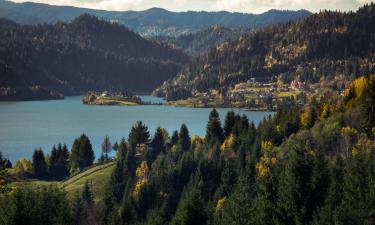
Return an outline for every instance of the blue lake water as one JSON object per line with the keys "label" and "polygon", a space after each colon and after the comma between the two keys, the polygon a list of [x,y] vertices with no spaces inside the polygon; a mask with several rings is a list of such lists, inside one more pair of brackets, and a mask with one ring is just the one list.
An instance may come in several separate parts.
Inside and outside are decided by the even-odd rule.
{"label": "blue lake water", "polygon": [[[39,101],[17,102],[0,102],[0,150],[4,156],[14,162],[22,157],[31,158],[34,149],[41,147],[45,153],[49,153],[53,145],[59,143],[66,143],[70,149],[74,139],[84,133],[89,136],[96,154],[94,155],[99,156],[102,141],[105,135],[109,135],[112,143],[119,140],[123,137],[127,138],[129,132],[132,126],[136,121],[141,120],[149,127],[150,133],[152,136],[157,126],[165,127],[171,133],[175,130],[179,129],[183,122],[188,126],[190,134],[204,135],[209,113],[212,109],[200,108],[190,108],[156,105],[123,107],[125,106],[95,106],[83,105],[81,101],[81,96],[67,97],[63,100]],[[244,114],[257,125],[265,116],[272,114],[271,112],[250,112],[237,109],[232,110],[237,113]],[[144,101],[159,102],[164,100],[150,96],[140,96]],[[222,122],[226,113],[232,109],[218,109]]]}

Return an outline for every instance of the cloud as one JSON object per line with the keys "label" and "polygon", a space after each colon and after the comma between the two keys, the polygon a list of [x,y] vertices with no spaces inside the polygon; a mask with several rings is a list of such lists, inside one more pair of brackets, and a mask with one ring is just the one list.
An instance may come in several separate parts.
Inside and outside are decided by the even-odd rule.
{"label": "cloud", "polygon": [[338,10],[348,11],[349,10],[356,10],[357,8],[365,3],[371,2],[371,0],[229,0],[217,0],[214,5],[217,10],[238,11],[242,11],[259,13],[267,10],[274,9],[289,9],[294,10],[303,9],[307,9],[311,11],[316,12],[323,9]]}
{"label": "cloud", "polygon": [[[46,3],[54,5],[67,5],[99,9],[112,10],[142,10],[154,7],[159,7],[168,9],[174,11],[180,11],[195,10],[199,11],[203,10],[208,11],[217,11],[221,10],[241,12],[260,13],[272,9],[292,9],[290,10],[306,9],[315,12],[323,9],[338,10],[342,10],[346,11],[351,10],[356,10],[359,6],[372,1],[370,0],[30,0],[35,2]],[[12,0],[16,2],[24,2],[28,0]]]}
{"label": "cloud", "polygon": [[[54,5],[64,5],[88,8],[100,9],[109,10],[122,10],[135,9],[137,8],[143,4],[144,0],[36,0],[32,0],[33,2],[44,3]],[[12,0],[15,2],[25,2],[25,0]]]}

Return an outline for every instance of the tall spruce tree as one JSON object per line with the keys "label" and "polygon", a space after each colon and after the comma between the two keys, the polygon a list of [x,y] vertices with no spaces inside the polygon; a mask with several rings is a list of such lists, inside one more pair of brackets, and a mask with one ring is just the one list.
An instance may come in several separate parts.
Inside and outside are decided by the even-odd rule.
{"label": "tall spruce tree", "polygon": [[232,130],[234,126],[236,121],[235,120],[235,113],[232,111],[231,111],[227,113],[224,124],[224,133],[225,137],[228,137],[232,132]]}
{"label": "tall spruce tree", "polygon": [[176,145],[178,143],[179,135],[177,130],[175,130],[172,134],[170,142],[171,145]]}
{"label": "tall spruce tree", "polygon": [[186,125],[184,124],[182,124],[179,134],[178,143],[179,146],[183,152],[188,151],[190,149],[191,141],[188,129]]}
{"label": "tall spruce tree", "polygon": [[82,134],[79,138],[75,140],[72,147],[71,156],[71,161],[70,159],[73,168],[77,168],[82,169],[84,168],[92,165],[94,160],[94,151],[93,151],[91,143],[88,137],[84,134]]}
{"label": "tall spruce tree", "polygon": [[40,149],[36,149],[33,154],[32,161],[32,169],[33,175],[37,178],[42,178],[46,177],[47,173],[47,166],[44,155],[43,151]]}
{"label": "tall spruce tree", "polygon": [[110,153],[112,149],[112,145],[110,141],[110,139],[108,135],[107,134],[104,138],[102,145],[101,144],[102,153],[104,156],[104,160],[106,163],[109,159],[109,158],[108,154]]}
{"label": "tall spruce tree", "polygon": [[207,218],[208,218],[205,206],[203,201],[201,195],[200,191],[196,184],[189,184],[186,190],[185,190],[179,203],[175,214],[171,221],[171,225],[203,225],[207,224]]}
{"label": "tall spruce tree", "polygon": [[149,167],[152,163],[157,157],[161,152],[165,152],[165,143],[164,138],[163,131],[159,126],[156,130],[156,131],[151,143],[151,148],[147,153],[146,158],[149,165]]}
{"label": "tall spruce tree", "polygon": [[224,138],[223,130],[222,129],[219,115],[215,108],[210,113],[208,122],[206,130],[206,134],[205,138],[207,143],[208,143],[211,141],[217,141],[221,143],[223,142]]}
{"label": "tall spruce tree", "polygon": [[142,121],[137,121],[136,123],[131,129],[129,136],[129,140],[128,140],[131,145],[131,146],[135,147],[137,144],[146,143],[148,142],[150,137],[148,129],[149,128],[145,125],[144,125]]}

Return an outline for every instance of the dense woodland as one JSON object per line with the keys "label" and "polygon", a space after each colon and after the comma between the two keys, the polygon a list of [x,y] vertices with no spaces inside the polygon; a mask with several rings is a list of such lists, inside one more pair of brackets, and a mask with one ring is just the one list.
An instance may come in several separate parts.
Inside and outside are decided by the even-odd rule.
{"label": "dense woodland", "polygon": [[236,28],[226,27],[218,25],[215,25],[201,30],[195,33],[183,34],[177,37],[165,36],[159,36],[151,38],[151,39],[163,44],[172,46],[173,48],[180,49],[186,53],[193,56],[198,56],[206,52],[212,48],[216,46],[225,42],[230,42],[235,40],[247,32],[249,32],[249,29],[243,28]]}
{"label": "dense woodland", "polygon": [[[355,80],[345,91],[345,95],[333,101],[311,99],[309,106],[304,108],[296,106],[279,110],[276,114],[265,119],[256,127],[245,117],[229,112],[222,124],[216,109],[210,113],[205,137],[191,136],[186,125],[182,125],[180,130],[175,132],[170,136],[163,128],[158,128],[151,138],[147,126],[141,122],[137,122],[132,129],[127,140],[123,139],[116,147],[115,167],[105,193],[104,201],[98,202],[93,201],[92,187],[88,181],[82,191],[72,199],[68,199],[63,191],[54,187],[17,188],[13,189],[3,185],[0,200],[0,224],[8,225],[35,224],[154,224],[188,225],[211,224],[251,224],[320,225],[327,224],[348,225],[357,224],[370,225],[375,223],[375,216],[373,212],[375,201],[375,77],[366,77]],[[87,136],[83,135],[74,142],[70,156],[63,159],[78,170],[88,166],[94,161]],[[32,166],[34,175],[42,168],[46,168],[41,151],[35,150]],[[107,138],[103,142],[102,151],[107,154],[110,145]],[[67,157],[66,147],[59,146],[56,151]],[[51,154],[48,165],[51,172],[52,158]],[[109,158],[104,155],[102,159]]]}
{"label": "dense woodland", "polygon": [[[276,81],[288,83],[294,80],[305,81],[309,83],[315,83],[324,80],[351,80],[359,76],[374,73],[375,67],[375,48],[374,44],[375,22],[375,6],[372,2],[370,5],[366,5],[355,12],[342,12],[324,11],[294,22],[276,25],[253,31],[244,35],[236,41],[219,45],[204,55],[193,59],[190,64],[185,66],[176,78],[172,79],[156,90],[155,94],[166,97],[171,100],[187,98],[195,92],[206,92],[213,88],[223,93],[236,83],[245,82],[252,77],[261,82]],[[346,86],[335,86],[335,90],[343,90]]]}
{"label": "dense woodland", "polygon": [[89,15],[83,15],[68,23],[58,23],[54,25],[40,25],[34,26],[20,25],[4,19],[0,19],[0,69],[1,73],[0,82],[0,87],[11,88],[10,90],[2,89],[1,95],[11,95],[16,88],[43,87],[40,89],[47,89],[68,94],[85,92],[91,90],[116,90],[123,89],[131,91],[149,91],[158,86],[165,80],[174,76],[181,69],[181,64],[187,62],[188,56],[176,50],[148,41],[121,25],[105,21]]}
{"label": "dense woodland", "polygon": [[85,13],[109,20],[118,22],[126,26],[145,37],[153,37],[163,35],[174,37],[189,33],[194,33],[206,28],[217,24],[228,27],[235,28],[243,27],[250,28],[257,28],[281,22],[293,21],[312,14],[306,10],[291,11],[289,10],[271,10],[260,14],[242,13],[233,13],[224,11],[218,12],[195,11],[179,12],[174,12],[159,8],[152,8],[141,11],[113,11],[99,10],[66,6],[60,6],[30,2],[17,3],[12,1],[0,0],[0,17],[9,19],[22,24],[32,24],[55,23],[60,21],[69,22],[80,15]]}

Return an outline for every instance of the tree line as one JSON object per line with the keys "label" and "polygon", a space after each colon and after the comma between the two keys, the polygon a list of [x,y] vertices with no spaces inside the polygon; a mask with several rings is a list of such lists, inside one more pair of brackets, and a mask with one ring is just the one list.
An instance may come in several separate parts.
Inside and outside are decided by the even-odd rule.
{"label": "tree line", "polygon": [[[311,99],[308,106],[285,108],[266,118],[257,126],[244,116],[229,112],[222,123],[218,113],[215,109],[210,112],[205,137],[190,135],[188,128],[184,124],[170,136],[164,128],[157,128],[152,137],[146,125],[139,121],[133,126],[127,140],[123,138],[118,144],[114,168],[102,202],[91,202],[90,183],[85,184],[84,196],[78,196],[72,203],[71,212],[63,216],[70,221],[59,222],[60,212],[54,218],[61,224],[154,224],[187,225],[196,224],[207,225],[211,224],[238,225],[248,224],[259,225],[277,224],[284,225],[314,225],[335,224],[340,225],[363,224],[373,224],[375,220],[373,211],[375,202],[375,112],[375,77],[362,77],[352,82],[343,96],[332,102],[331,99]],[[30,205],[15,199],[16,194],[10,194],[0,200],[0,218],[6,218],[6,224],[27,224],[18,221],[22,219],[30,224],[30,218],[37,218],[43,214],[35,211],[27,215]],[[85,205],[85,210],[77,210]],[[48,210],[56,209],[57,205]],[[21,189],[14,193],[25,191]]]}

